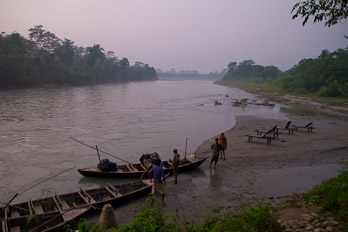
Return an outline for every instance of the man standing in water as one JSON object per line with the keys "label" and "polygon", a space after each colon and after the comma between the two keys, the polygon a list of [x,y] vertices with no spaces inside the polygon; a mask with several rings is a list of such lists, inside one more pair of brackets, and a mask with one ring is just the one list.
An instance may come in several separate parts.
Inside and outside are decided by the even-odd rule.
{"label": "man standing in water", "polygon": [[218,143],[218,138],[215,138],[215,142],[216,143],[212,144],[211,148],[213,153],[212,152],[212,157],[211,159],[209,168],[211,168],[212,163],[215,162],[214,167],[214,169],[216,169],[216,165],[219,158],[219,151],[223,148],[221,144]]}
{"label": "man standing in water", "polygon": [[175,180],[174,178],[173,184],[177,184],[177,180],[178,168],[180,160],[180,156],[177,152],[177,149],[174,149],[173,151],[174,155],[172,163],[173,173]]}
{"label": "man standing in water", "polygon": [[224,137],[224,133],[221,133],[219,137],[218,142],[221,146],[222,144],[222,149],[220,151],[220,156],[221,154],[220,159],[224,158],[222,159],[225,160],[225,151],[227,148],[227,140],[225,136]]}
{"label": "man standing in water", "polygon": [[[162,206],[164,206],[164,192],[165,178],[164,169],[160,166],[161,162],[161,160],[157,159],[154,162],[155,166],[152,167],[149,172],[149,177],[151,182],[153,182],[152,191],[152,194],[156,195],[155,194],[157,190],[161,195],[162,201]],[[153,181],[152,180],[153,177]]]}

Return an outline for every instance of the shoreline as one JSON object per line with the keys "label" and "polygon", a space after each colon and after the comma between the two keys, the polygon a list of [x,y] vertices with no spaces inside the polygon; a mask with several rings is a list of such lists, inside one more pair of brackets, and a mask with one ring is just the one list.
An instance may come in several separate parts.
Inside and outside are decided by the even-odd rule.
{"label": "shoreline", "polygon": [[340,105],[330,105],[326,104],[327,102],[323,103],[314,101],[309,98],[288,94],[283,95],[276,91],[275,89],[273,93],[267,92],[260,92],[260,88],[255,88],[256,83],[251,83],[252,88],[247,88],[249,87],[247,82],[229,81],[219,80],[213,83],[215,84],[225,86],[227,87],[241,89],[247,92],[257,95],[258,97],[266,100],[275,102],[279,104],[283,104],[297,106],[307,107],[312,109],[329,113],[342,116],[348,116],[348,103],[340,103]]}
{"label": "shoreline", "polygon": [[[294,178],[286,179],[284,186],[289,185],[294,189],[286,190],[289,192],[276,191],[272,188],[265,184],[269,175],[275,170],[287,170],[310,167],[316,168],[331,164],[338,165],[344,160],[348,161],[348,142],[346,138],[348,127],[348,122],[336,118],[303,116],[288,116],[288,120],[282,120],[267,119],[255,116],[238,116],[234,127],[224,132],[228,143],[225,161],[219,159],[216,170],[209,168],[211,153],[210,147],[214,140],[215,136],[203,142],[194,153],[200,157],[209,156],[208,160],[195,170],[178,175],[178,185],[172,185],[172,177],[168,178],[165,188],[166,193],[164,210],[177,213],[179,217],[179,223],[185,223],[191,221],[200,222],[207,216],[211,215],[214,208],[231,206],[236,211],[243,205],[255,206],[261,199],[272,205],[277,205],[283,202],[295,193],[307,192],[314,184],[308,183],[308,189],[302,190],[298,179]],[[246,134],[255,134],[254,129],[261,129],[267,130],[276,125],[284,127],[289,119],[295,125],[303,125],[312,120],[315,128],[311,134],[304,130],[294,132],[295,135],[281,134],[278,140],[272,141],[272,145],[268,145],[264,139],[256,139],[248,144]],[[115,214],[118,223],[128,223],[136,213],[134,207],[138,204],[144,204],[146,197],[142,197],[123,206],[115,208]],[[326,174],[322,174],[319,168],[317,179],[320,182],[331,177]],[[97,222],[96,215],[86,220]],[[279,184],[276,174],[272,180]],[[307,176],[301,177],[304,179],[311,176],[310,171]],[[336,172],[338,170],[328,170],[327,173]],[[282,186],[275,186],[275,189],[282,189]]]}

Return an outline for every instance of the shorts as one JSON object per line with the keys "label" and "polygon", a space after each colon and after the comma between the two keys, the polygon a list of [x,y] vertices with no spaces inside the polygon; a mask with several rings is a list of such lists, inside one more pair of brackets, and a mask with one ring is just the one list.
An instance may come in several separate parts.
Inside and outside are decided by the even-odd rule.
{"label": "shorts", "polygon": [[215,156],[212,156],[211,161],[211,162],[216,161],[218,161],[219,155]]}
{"label": "shorts", "polygon": [[178,172],[178,167],[173,167],[173,175],[176,176],[177,176]]}
{"label": "shorts", "polygon": [[153,183],[152,188],[152,194],[156,194],[155,193],[157,190],[160,194],[164,194],[164,184],[162,183]]}

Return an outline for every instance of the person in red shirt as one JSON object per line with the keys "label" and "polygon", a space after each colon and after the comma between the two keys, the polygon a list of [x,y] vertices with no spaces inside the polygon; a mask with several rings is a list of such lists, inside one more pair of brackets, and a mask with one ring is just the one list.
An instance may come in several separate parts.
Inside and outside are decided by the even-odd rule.
{"label": "person in red shirt", "polygon": [[220,159],[222,159],[222,157],[225,161],[225,151],[227,148],[227,140],[225,136],[224,137],[224,133],[221,133],[218,139],[218,142],[221,146],[222,144],[223,149],[220,150]]}

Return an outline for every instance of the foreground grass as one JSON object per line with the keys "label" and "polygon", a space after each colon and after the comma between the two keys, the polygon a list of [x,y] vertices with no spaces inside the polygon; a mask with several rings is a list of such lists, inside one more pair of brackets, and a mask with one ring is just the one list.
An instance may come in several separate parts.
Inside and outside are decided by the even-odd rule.
{"label": "foreground grass", "polygon": [[313,203],[317,205],[321,206],[323,211],[328,211],[336,215],[338,219],[342,221],[344,226],[348,229],[348,163],[346,163],[343,169],[340,174],[336,177],[323,182],[321,185],[316,186],[309,192],[304,195],[304,199],[309,203]]}
{"label": "foreground grass", "polygon": [[154,232],[193,232],[228,231],[255,232],[278,232],[282,231],[281,228],[274,217],[269,214],[270,208],[268,205],[261,203],[254,208],[252,208],[237,215],[230,212],[228,212],[229,207],[221,207],[218,209],[214,210],[213,215],[207,218],[200,225],[193,222],[182,224],[178,223],[178,215],[168,212],[164,212],[158,200],[156,199],[155,204],[151,203],[153,198],[149,197],[146,204],[138,207],[138,212],[133,219],[132,223],[123,225],[119,225],[117,229],[114,228],[106,229],[100,226],[86,222],[80,224],[78,228],[80,232],[94,231],[105,232],[135,232],[139,231]]}
{"label": "foreground grass", "polygon": [[303,92],[292,92],[284,90],[277,82],[272,83],[268,82],[260,82],[258,83],[250,81],[251,82],[245,81],[230,81],[220,80],[215,82],[218,84],[228,86],[232,86],[237,88],[242,89],[250,93],[257,94],[262,98],[270,101],[281,102],[287,101],[286,96],[290,95],[307,99],[316,102],[330,106],[343,106],[348,107],[348,99],[343,97],[324,97],[309,93]]}

